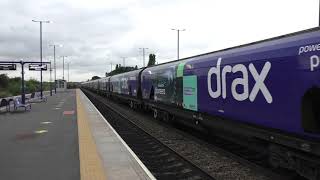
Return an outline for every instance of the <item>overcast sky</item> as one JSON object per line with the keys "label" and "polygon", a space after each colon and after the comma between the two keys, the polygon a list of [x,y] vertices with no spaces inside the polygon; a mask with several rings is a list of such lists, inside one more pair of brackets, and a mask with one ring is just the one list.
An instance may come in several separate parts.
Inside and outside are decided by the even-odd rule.
{"label": "overcast sky", "polygon": [[[56,50],[57,72],[57,78],[62,78],[62,56],[68,56],[65,61],[70,63],[70,81],[84,81],[95,75],[104,76],[105,72],[110,70],[110,63],[122,63],[122,57],[126,57],[126,65],[133,65],[143,66],[141,47],[147,47],[146,56],[146,64],[149,53],[154,53],[158,63],[174,60],[177,58],[177,33],[170,28],[187,29],[180,33],[180,58],[186,57],[268,38],[318,26],[319,0],[225,0],[81,0],[0,0],[0,60],[30,60],[39,61],[39,23],[32,22],[32,19],[39,20],[51,20],[51,24],[43,24],[43,59],[48,61],[53,60],[53,48],[48,45],[54,43],[64,45]],[[39,79],[39,72],[32,72],[26,71],[26,79],[33,78]],[[10,76],[20,76],[20,72],[2,71]],[[44,80],[49,80],[49,70],[44,75]],[[67,79],[67,71],[65,71],[65,79]]]}

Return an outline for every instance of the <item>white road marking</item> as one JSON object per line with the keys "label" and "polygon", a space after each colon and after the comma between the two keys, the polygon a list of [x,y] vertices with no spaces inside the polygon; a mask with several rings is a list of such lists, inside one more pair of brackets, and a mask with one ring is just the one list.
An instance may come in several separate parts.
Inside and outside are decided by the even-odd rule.
{"label": "white road marking", "polygon": [[51,124],[52,122],[47,121],[45,122],[41,122],[41,124]]}
{"label": "white road marking", "polygon": [[49,131],[47,130],[37,130],[39,131],[34,131],[34,133],[39,134],[47,133]]}

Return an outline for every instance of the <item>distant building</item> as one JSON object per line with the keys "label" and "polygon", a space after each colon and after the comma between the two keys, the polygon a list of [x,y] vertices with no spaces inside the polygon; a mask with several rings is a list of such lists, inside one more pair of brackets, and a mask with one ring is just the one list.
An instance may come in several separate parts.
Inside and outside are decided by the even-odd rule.
{"label": "distant building", "polygon": [[61,92],[66,90],[67,88],[67,84],[66,80],[58,79],[57,81],[56,79],[56,83],[57,87],[56,85],[57,91],[60,91]]}

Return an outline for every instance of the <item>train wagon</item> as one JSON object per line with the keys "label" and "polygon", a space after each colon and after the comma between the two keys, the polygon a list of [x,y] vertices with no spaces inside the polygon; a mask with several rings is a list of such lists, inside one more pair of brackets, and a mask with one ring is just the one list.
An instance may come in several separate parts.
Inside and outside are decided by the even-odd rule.
{"label": "train wagon", "polygon": [[195,127],[203,127],[211,133],[222,136],[240,143],[244,140],[248,146],[262,146],[268,154],[271,165],[294,170],[308,179],[320,179],[320,31],[319,27],[303,31],[248,44],[186,58],[141,69],[108,77],[106,86],[100,86],[99,81],[91,81],[83,83],[83,87],[96,91],[102,87],[102,91],[108,92],[119,99],[129,102],[130,106],[138,105],[146,109],[152,109],[155,118],[161,118],[167,121],[173,120],[191,124]]}
{"label": "train wagon", "polygon": [[143,69],[138,69],[140,70],[136,70],[116,75],[110,77],[110,91],[112,94],[112,96],[115,96],[123,100],[128,102],[132,108],[136,107],[141,105],[141,97],[140,80],[140,76]]}
{"label": "train wagon", "polygon": [[145,103],[154,109],[154,116],[161,114],[165,117],[169,115],[180,116],[209,128],[213,131],[220,131],[255,138],[267,143],[272,155],[271,159],[275,165],[280,165],[286,168],[294,169],[305,176],[313,178],[320,174],[320,168],[319,157],[316,161],[313,156],[320,157],[320,56],[320,29],[313,29],[287,35],[236,47],[183,59],[147,68],[142,72],[141,81],[142,98]]}

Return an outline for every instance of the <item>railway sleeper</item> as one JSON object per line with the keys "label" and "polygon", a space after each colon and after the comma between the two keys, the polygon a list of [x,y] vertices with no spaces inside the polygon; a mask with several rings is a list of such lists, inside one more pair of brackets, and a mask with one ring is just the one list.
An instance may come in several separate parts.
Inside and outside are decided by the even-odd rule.
{"label": "railway sleeper", "polygon": [[299,152],[295,150],[291,150],[285,147],[280,145],[272,144],[269,148],[270,153],[269,156],[269,161],[271,165],[275,168],[284,168],[295,171],[302,176],[310,180],[319,180],[320,178],[320,166],[319,157],[315,157],[307,156],[303,153]]}

